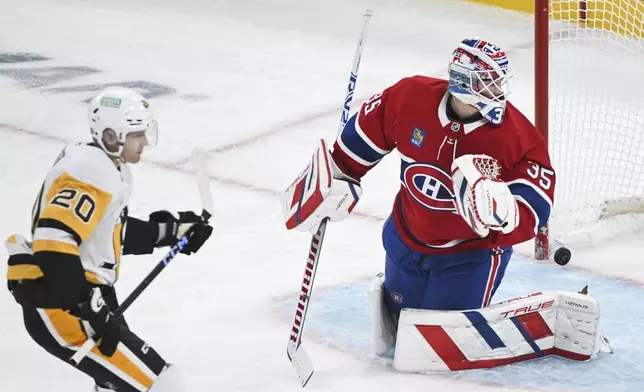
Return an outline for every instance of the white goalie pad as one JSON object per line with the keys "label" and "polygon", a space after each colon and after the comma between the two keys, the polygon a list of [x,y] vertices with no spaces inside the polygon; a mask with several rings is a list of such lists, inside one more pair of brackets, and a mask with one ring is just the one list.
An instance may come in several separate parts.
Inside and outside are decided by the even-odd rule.
{"label": "white goalie pad", "polygon": [[379,273],[372,281],[368,291],[368,298],[372,312],[372,337],[373,347],[375,354],[381,356],[386,354],[394,348],[396,335],[396,324],[389,315],[385,305],[384,294],[385,296],[384,285],[385,278],[383,273]]}
{"label": "white goalie pad", "polygon": [[549,355],[554,355],[577,361],[588,361],[600,351],[601,339],[599,301],[589,296],[572,292],[559,291],[546,293],[538,293],[505,301],[486,308],[467,311],[439,311],[404,309],[400,315],[394,361],[394,366],[398,371],[413,372],[452,371],[494,367],[533,359]]}

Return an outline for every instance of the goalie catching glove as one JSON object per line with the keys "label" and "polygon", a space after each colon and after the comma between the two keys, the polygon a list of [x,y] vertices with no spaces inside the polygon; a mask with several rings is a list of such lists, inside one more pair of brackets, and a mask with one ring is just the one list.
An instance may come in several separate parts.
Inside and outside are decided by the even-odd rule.
{"label": "goalie catching glove", "polygon": [[489,234],[489,230],[500,231],[505,234],[512,232],[519,224],[519,212],[516,200],[505,182],[498,179],[500,166],[495,159],[486,155],[472,155],[468,154],[455,159],[452,164],[452,177],[454,189],[456,209],[458,213],[472,229],[476,234],[483,238]]}
{"label": "goalie catching glove", "polygon": [[341,221],[349,215],[357,203],[362,193],[362,189],[356,181],[342,173],[335,164],[324,140],[320,140],[319,145],[308,166],[284,192],[281,199],[282,208],[286,222],[287,229],[294,229],[315,233],[323,219],[328,218],[332,221]]}

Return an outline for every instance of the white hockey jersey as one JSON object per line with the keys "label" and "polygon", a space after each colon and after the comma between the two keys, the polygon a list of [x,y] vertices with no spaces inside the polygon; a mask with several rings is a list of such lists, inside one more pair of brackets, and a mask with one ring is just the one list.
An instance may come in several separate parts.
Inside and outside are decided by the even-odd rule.
{"label": "white hockey jersey", "polygon": [[131,176],[127,164],[123,163],[118,166],[99,148],[91,145],[77,144],[65,148],[45,178],[41,191],[34,205],[32,216],[33,252],[52,251],[78,255],[84,268],[87,280],[92,283],[111,285],[117,280],[124,236],[124,224],[127,217],[127,206],[131,192]]}

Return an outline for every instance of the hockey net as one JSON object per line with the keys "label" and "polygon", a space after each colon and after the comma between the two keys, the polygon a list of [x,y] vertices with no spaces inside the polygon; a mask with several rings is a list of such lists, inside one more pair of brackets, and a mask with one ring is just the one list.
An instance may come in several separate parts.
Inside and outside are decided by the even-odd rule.
{"label": "hockey net", "polygon": [[[644,212],[644,0],[536,0],[535,52],[536,80],[537,93],[535,114],[537,127],[547,130],[550,153],[557,176],[555,204],[549,225],[551,246],[553,241],[564,244],[584,242],[596,243],[609,237],[644,227],[644,218],[630,213]],[[538,244],[537,259],[541,250]]]}

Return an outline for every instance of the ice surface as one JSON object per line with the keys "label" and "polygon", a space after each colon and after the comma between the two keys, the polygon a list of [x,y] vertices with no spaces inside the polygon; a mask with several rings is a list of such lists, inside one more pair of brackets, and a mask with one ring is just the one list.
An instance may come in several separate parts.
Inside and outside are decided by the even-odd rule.
{"label": "ice surface", "polygon": [[[633,309],[634,304],[644,302],[644,287],[638,284],[618,281],[591,273],[563,269],[555,264],[546,264],[515,257],[508,267],[504,281],[494,298],[494,302],[540,291],[566,290],[575,292],[588,285],[590,294],[601,302],[601,319],[605,334],[614,349],[615,354],[600,353],[600,360],[581,363],[558,358],[547,358],[490,369],[449,373],[447,377],[458,380],[477,381],[502,385],[558,390],[563,389],[578,391],[631,391],[644,384],[644,327],[642,315]],[[330,346],[347,352],[366,361],[382,364],[383,369],[392,368],[392,359],[374,357],[371,347],[371,315],[366,293],[369,282],[358,282],[351,284],[328,287],[314,293],[308,313],[305,330],[310,339],[323,342]],[[287,320],[291,317],[297,302],[294,298],[276,298],[276,305]]]}
{"label": "ice surface", "polygon": [[[466,36],[484,37],[510,51],[517,73],[513,102],[532,117],[532,24],[531,17],[450,0],[324,0],[195,0],[188,2],[154,0],[94,2],[79,0],[0,0],[0,52],[29,53],[44,58],[39,61],[0,63],[0,202],[0,237],[29,230],[31,206],[46,172],[64,144],[88,138],[84,100],[92,96],[94,87],[108,83],[130,83],[164,92],[151,100],[158,114],[161,135],[159,148],[146,154],[145,162],[133,167],[135,184],[130,206],[131,215],[142,217],[159,208],[200,209],[198,194],[187,156],[196,145],[210,150],[209,168],[215,203],[215,234],[196,256],[176,258],[126,314],[132,329],[184,372],[191,391],[297,391],[301,389],[285,354],[291,318],[275,307],[274,298],[289,298],[299,287],[310,237],[304,233],[285,232],[277,196],[303,167],[320,137],[330,140],[335,134],[363,12],[369,6],[375,11],[368,34],[355,97],[361,100],[413,73],[444,77],[447,60],[454,46]],[[398,186],[398,158],[392,153],[364,179],[365,192],[354,217],[329,227],[315,284],[320,293],[333,293],[346,286],[347,301],[357,299],[366,279],[378,273],[384,264],[379,233]],[[317,369],[307,388],[322,391],[446,390],[460,392],[497,391],[508,376],[506,390],[525,391],[536,389],[498,371],[492,382],[481,377],[451,377],[399,374],[342,348],[342,340],[331,346],[305,332],[306,347]],[[89,391],[93,381],[40,349],[25,332],[20,311],[0,279],[0,391],[21,392],[60,391]],[[585,270],[615,279],[628,279],[636,287],[644,282],[642,235],[589,250],[575,250],[570,265],[551,274]],[[123,299],[163,255],[159,251],[152,256],[124,257],[117,291]],[[624,314],[616,304],[610,323],[623,323],[638,316],[637,297],[624,295],[636,309]],[[637,363],[619,369],[614,382],[634,380]],[[613,334],[619,349],[630,350],[628,338]],[[564,384],[548,383],[547,390],[571,389]],[[518,248],[516,254],[529,255],[530,244]],[[611,366],[611,362],[597,361],[596,367]],[[611,290],[629,292],[616,283]],[[553,371],[559,362],[552,362],[545,368]],[[6,259],[4,247],[0,247],[0,259]],[[366,336],[368,328],[353,332]]]}

